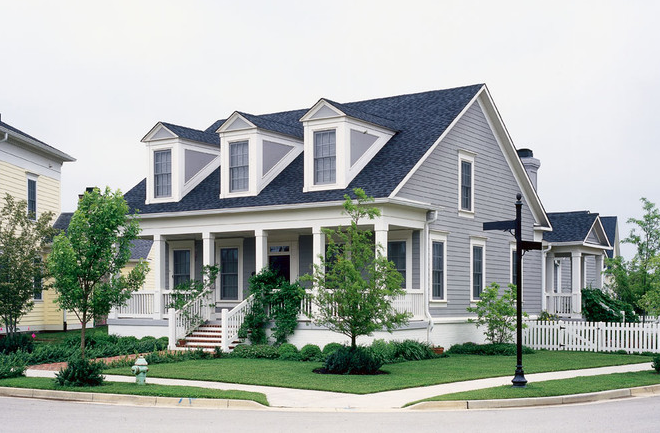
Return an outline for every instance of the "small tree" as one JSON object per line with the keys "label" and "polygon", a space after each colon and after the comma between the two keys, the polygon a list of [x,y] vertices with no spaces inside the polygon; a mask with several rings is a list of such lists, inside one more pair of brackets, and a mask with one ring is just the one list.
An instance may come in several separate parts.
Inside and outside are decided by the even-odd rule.
{"label": "small tree", "polygon": [[45,244],[50,242],[55,233],[50,223],[53,216],[53,212],[44,212],[38,217],[28,214],[26,201],[16,201],[8,193],[5,197],[5,203],[0,212],[0,318],[6,329],[8,336],[16,334],[19,320],[33,308],[33,299],[35,291],[35,285],[40,286],[40,280],[48,275],[42,259]]}
{"label": "small tree", "polygon": [[140,229],[136,215],[128,215],[128,206],[120,191],[113,192],[107,187],[103,194],[97,188],[83,195],[71,220],[67,234],[60,234],[54,239],[52,251],[48,258],[48,267],[55,280],[53,284],[57,291],[57,300],[61,309],[73,311],[82,325],[81,340],[81,355],[84,360],[85,353],[85,332],[87,323],[96,317],[107,315],[112,307],[122,306],[130,297],[131,293],[143,285],[148,268],[146,261],[140,261],[126,276],[120,272],[130,258],[131,241],[136,239]]}
{"label": "small tree", "polygon": [[356,340],[358,336],[371,334],[375,331],[383,328],[390,332],[396,328],[406,324],[410,315],[396,311],[392,304],[392,298],[406,293],[401,286],[403,278],[390,261],[382,255],[382,247],[373,243],[372,232],[358,228],[359,221],[364,218],[372,219],[380,215],[379,209],[365,205],[374,199],[367,196],[362,189],[356,188],[354,192],[358,203],[345,194],[344,211],[351,219],[351,226],[344,228],[340,227],[336,230],[324,229],[328,241],[326,256],[320,256],[321,264],[314,266],[314,271],[310,279],[317,290],[312,302],[319,308],[313,320],[318,324],[351,338],[351,348],[356,348]]}
{"label": "small tree", "polygon": [[[516,286],[512,284],[504,291],[500,298],[499,291],[500,287],[497,283],[493,282],[490,286],[484,289],[481,294],[481,298],[477,303],[475,307],[467,307],[466,311],[477,314],[477,319],[468,319],[469,322],[476,323],[478,327],[485,326],[486,330],[484,332],[486,339],[492,343],[505,343],[512,342],[513,336],[516,330]],[[527,317],[526,313],[522,314]]]}

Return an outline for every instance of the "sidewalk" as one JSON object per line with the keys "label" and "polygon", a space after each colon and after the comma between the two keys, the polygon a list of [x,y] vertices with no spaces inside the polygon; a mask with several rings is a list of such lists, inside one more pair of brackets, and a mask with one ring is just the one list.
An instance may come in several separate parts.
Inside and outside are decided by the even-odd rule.
{"label": "sidewalk", "polygon": [[[439,395],[462,391],[480,389],[504,385],[510,385],[513,374],[509,376],[475,380],[399,390],[360,395],[331,392],[259,386],[217,382],[156,378],[147,377],[147,383],[174,385],[183,385],[226,390],[240,390],[264,393],[267,397],[271,407],[305,409],[340,410],[387,410],[395,408],[400,408],[407,403]],[[614,373],[640,371],[650,369],[649,363],[616,366],[555,372],[529,374],[525,376],[530,382]],[[29,377],[54,377],[55,371],[29,368],[25,374]],[[106,375],[106,380],[120,382],[134,382],[135,378],[127,376]]]}

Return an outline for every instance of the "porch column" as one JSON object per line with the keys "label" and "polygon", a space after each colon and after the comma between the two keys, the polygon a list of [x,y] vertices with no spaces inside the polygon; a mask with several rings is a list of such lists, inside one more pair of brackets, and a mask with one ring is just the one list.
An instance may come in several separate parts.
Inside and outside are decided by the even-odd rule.
{"label": "porch column", "polygon": [[572,282],[571,287],[573,306],[572,304],[572,309],[574,313],[581,313],[581,300],[582,266],[582,254],[579,252],[571,252],[571,261],[572,265],[571,272],[571,278]]}
{"label": "porch column", "polygon": [[320,266],[322,263],[320,258],[325,256],[325,247],[326,239],[321,227],[320,226],[312,227],[313,243],[313,264],[316,266]]}
{"label": "porch column", "polygon": [[265,267],[268,265],[267,240],[267,231],[260,229],[255,229],[254,233],[255,235],[255,272],[258,273]]}
{"label": "porch column", "polygon": [[[215,264],[214,253],[214,244],[215,236],[208,232],[202,232],[202,240],[203,244],[202,248],[203,252],[203,261],[202,263],[203,267],[209,266],[213,266]],[[217,294],[217,290],[214,290],[211,296],[212,301],[216,301]],[[217,285],[217,279],[216,281],[216,287]]]}
{"label": "porch column", "polygon": [[554,285],[554,257],[555,257],[553,253],[547,252],[545,255],[543,263],[543,277],[544,286],[542,296],[542,309],[547,311],[553,314],[554,304],[554,298],[550,295],[553,291]]}
{"label": "porch column", "polygon": [[387,258],[388,254],[388,224],[381,218],[376,220],[374,225],[375,241],[376,249],[379,244],[382,248],[381,250],[384,257]]}
{"label": "porch column", "polygon": [[595,284],[596,284],[596,288],[601,289],[603,288],[603,268],[604,258],[602,254],[595,256],[596,279]]}
{"label": "porch column", "polygon": [[153,236],[153,245],[154,257],[152,265],[153,266],[155,290],[154,297],[154,306],[153,319],[163,319],[165,312],[162,293],[165,288],[166,277],[165,272],[165,260],[168,259],[165,252],[166,242],[163,236],[157,234]]}

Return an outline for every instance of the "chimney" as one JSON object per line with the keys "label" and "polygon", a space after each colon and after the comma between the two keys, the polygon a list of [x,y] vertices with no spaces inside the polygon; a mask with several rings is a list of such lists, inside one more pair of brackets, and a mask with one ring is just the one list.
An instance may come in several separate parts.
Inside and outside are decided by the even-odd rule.
{"label": "chimney", "polygon": [[[93,190],[97,187],[86,187],[84,192],[89,193],[93,192]],[[84,193],[78,195],[80,201],[81,200],[82,200]]]}
{"label": "chimney", "polygon": [[539,159],[534,158],[532,149],[520,149],[516,151],[528,175],[535,190],[538,190],[537,185],[537,173],[539,169],[541,164]]}

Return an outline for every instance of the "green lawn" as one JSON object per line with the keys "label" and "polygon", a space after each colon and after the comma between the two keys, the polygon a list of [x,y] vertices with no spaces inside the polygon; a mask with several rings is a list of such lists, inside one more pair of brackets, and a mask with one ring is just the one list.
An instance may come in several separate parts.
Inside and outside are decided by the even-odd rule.
{"label": "green lawn", "polygon": [[536,382],[529,383],[526,388],[514,388],[510,385],[442,395],[407,404],[409,405],[424,401],[475,400],[506,399],[518,398],[541,397],[586,393],[651,385],[660,384],[660,375],[651,370],[637,372],[619,373],[604,375],[580,377],[565,379]]}
{"label": "green lawn", "polygon": [[63,387],[56,385],[53,379],[45,378],[40,378],[18,377],[20,378],[0,379],[0,386],[5,387],[27,388],[65,391],[139,395],[182,398],[201,398],[224,399],[251,400],[264,405],[268,405],[267,397],[262,393],[232,390],[219,390],[188,386],[177,386],[150,384],[139,386],[134,383],[109,382],[97,387]]}
{"label": "green lawn", "polygon": [[[222,359],[187,361],[179,363],[149,365],[149,377],[157,377],[202,380],[342,392],[361,394],[482,378],[513,375],[516,362],[515,356],[494,356],[452,355],[451,357],[386,365],[381,369],[389,374],[370,376],[323,375],[312,373],[313,369],[320,367],[320,363],[251,359],[226,358]],[[569,352],[539,351],[532,355],[525,355],[523,362],[526,373],[567,370],[646,362],[651,363],[651,357],[636,355],[626,355],[585,352]],[[130,375],[130,368],[105,369],[106,374]]]}
{"label": "green lawn", "polygon": [[[72,330],[68,331],[48,332],[43,331],[35,332],[35,342],[39,343],[50,344],[57,344],[61,343],[68,337],[74,335],[79,339],[80,339],[81,330]],[[107,336],[108,330],[107,325],[103,325],[98,327],[86,329],[86,335],[92,335],[96,333],[106,334]]]}

